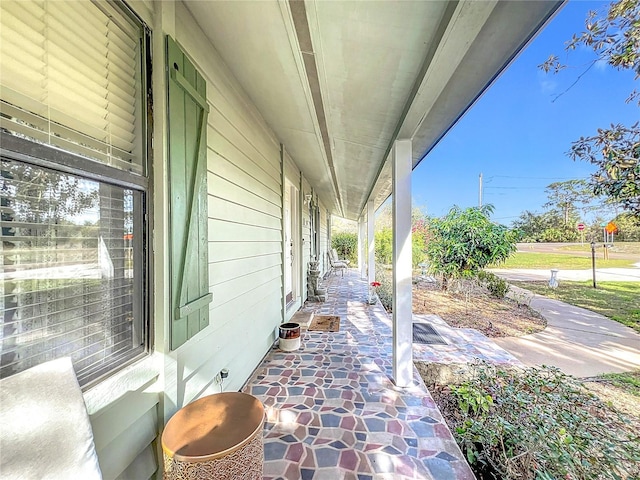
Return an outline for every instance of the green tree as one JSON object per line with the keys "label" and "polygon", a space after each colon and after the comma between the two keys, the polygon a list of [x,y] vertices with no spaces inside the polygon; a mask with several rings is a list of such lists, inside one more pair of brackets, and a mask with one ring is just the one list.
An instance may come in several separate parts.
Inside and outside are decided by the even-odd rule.
{"label": "green tree", "polygon": [[353,265],[357,265],[358,257],[358,238],[356,233],[341,232],[333,234],[331,240],[332,248],[335,248],[340,258],[348,259]]}
{"label": "green tree", "polygon": [[617,237],[619,241],[637,242],[640,241],[640,218],[625,212],[624,214],[618,215],[614,220],[619,230]]}
{"label": "green tree", "polygon": [[550,183],[545,189],[548,200],[542,207],[554,209],[562,218],[564,225],[575,224],[579,218],[578,211],[581,209],[588,209],[595,198],[586,181],[581,179]]}
{"label": "green tree", "polygon": [[581,160],[588,161],[598,167],[597,171],[591,175],[590,185],[596,195],[605,195],[631,212],[640,219],[640,122],[632,126],[614,125],[607,129],[598,129],[598,134],[590,137],[582,137],[572,144],[569,156],[574,160]]}
{"label": "green tree", "polygon": [[[597,166],[597,171],[591,175],[589,183],[595,194],[607,196],[637,217],[640,217],[640,124],[636,123],[629,127],[622,125],[612,125],[608,128],[598,129],[597,134],[581,138],[573,143],[568,154],[573,160],[587,161]],[[574,35],[566,45],[565,50],[570,51],[583,46],[593,50],[596,57],[587,69],[591,68],[597,61],[602,61],[619,70],[633,70],[636,80],[640,78],[640,0],[618,0],[610,3],[606,12],[590,11],[587,16],[584,31]],[[556,73],[565,68],[556,55],[552,55],[539,67],[547,72],[552,71]],[[640,105],[640,92],[634,90],[628,98],[627,103],[637,99]]]}
{"label": "green tree", "polygon": [[455,205],[445,217],[432,219],[430,223],[431,238],[427,246],[427,254],[429,258],[431,271],[443,276],[443,288],[447,289],[451,280],[474,275],[481,269],[489,265],[503,262],[516,250],[517,232],[506,227],[492,222],[489,215],[493,212],[493,205],[485,205],[481,207],[474,207],[463,210]]}
{"label": "green tree", "polygon": [[526,210],[524,210],[517,219],[512,222],[512,227],[519,232],[521,241],[526,242],[540,242],[544,231],[549,227],[549,224],[547,218],[544,214],[540,214]]}
{"label": "green tree", "polygon": [[566,224],[562,213],[555,210],[551,210],[540,214],[528,211],[524,211],[519,218],[512,222],[512,227],[519,232],[520,241],[527,242],[572,242],[578,240],[579,236],[576,226],[576,222]]}
{"label": "green tree", "polygon": [[429,219],[425,215],[418,218],[413,217],[412,230],[412,262],[414,267],[415,267],[427,260],[426,251],[430,239],[429,224]]}

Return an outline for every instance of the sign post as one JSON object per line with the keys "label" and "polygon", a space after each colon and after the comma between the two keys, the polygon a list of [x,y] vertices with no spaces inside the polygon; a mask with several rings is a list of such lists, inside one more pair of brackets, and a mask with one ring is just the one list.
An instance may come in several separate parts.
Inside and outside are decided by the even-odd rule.
{"label": "sign post", "polygon": [[597,288],[596,280],[595,259],[595,242],[591,241],[592,265],[592,272],[593,284],[593,288]]}
{"label": "sign post", "polygon": [[[612,245],[614,241],[614,235],[618,230],[618,228],[616,224],[612,221],[606,225],[605,230],[610,236],[611,242]],[[609,240],[607,237],[607,241]]]}
{"label": "sign post", "polygon": [[581,239],[581,245],[585,244],[584,243],[584,236],[585,224],[583,223],[578,223],[577,226],[578,231],[580,231]]}

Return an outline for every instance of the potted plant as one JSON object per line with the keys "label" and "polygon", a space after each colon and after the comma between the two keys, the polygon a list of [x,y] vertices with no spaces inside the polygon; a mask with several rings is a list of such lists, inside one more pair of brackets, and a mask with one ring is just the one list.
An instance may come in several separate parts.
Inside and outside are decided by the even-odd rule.
{"label": "potted plant", "polygon": [[377,293],[377,289],[381,284],[380,282],[374,281],[375,282],[371,282],[369,290],[368,301],[367,299],[368,304],[373,305],[377,303],[378,297]]}

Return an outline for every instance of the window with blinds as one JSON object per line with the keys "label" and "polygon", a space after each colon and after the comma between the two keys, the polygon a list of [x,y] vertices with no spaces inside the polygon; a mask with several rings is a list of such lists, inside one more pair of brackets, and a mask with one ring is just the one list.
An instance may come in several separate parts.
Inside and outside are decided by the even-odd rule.
{"label": "window with blinds", "polygon": [[4,0],[0,3],[0,99],[0,127],[34,140],[71,151],[126,171],[143,174],[143,108],[141,38],[141,26],[114,4],[106,1]]}
{"label": "window with blinds", "polygon": [[0,1],[0,206],[2,234],[0,249],[0,379],[46,361],[65,356],[71,357],[81,385],[87,385],[145,354],[149,348],[147,282],[148,274],[146,225],[148,185],[146,174],[146,72],[148,39],[143,26],[118,2]]}

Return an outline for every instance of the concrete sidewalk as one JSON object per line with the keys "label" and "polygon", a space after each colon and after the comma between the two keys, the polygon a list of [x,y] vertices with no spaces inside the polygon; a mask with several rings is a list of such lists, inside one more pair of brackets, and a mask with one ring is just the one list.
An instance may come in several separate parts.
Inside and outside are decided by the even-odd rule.
{"label": "concrete sidewalk", "polygon": [[[558,367],[566,373],[579,377],[586,377],[606,373],[627,371],[640,368],[640,335],[633,330],[594,312],[541,296],[533,295],[530,306],[541,314],[548,322],[547,328],[541,332],[520,337],[493,338],[494,342],[512,354],[526,365],[532,366],[544,364]],[[512,285],[513,292],[520,297],[525,291]]]}

